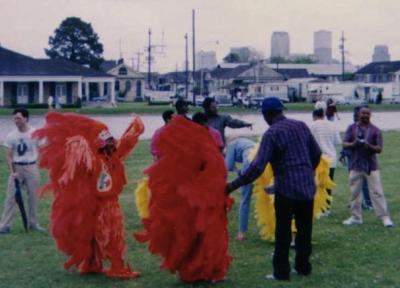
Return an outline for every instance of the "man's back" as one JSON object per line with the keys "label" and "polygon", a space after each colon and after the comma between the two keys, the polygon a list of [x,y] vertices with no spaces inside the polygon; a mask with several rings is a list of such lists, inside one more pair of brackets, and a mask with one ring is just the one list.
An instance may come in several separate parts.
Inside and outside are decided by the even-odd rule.
{"label": "man's back", "polygon": [[320,159],[321,151],[318,145],[307,126],[302,122],[296,120],[288,119],[282,115],[276,119],[265,133],[255,160],[251,163],[247,173],[245,172],[243,176],[252,181],[256,179],[264,170],[268,162],[271,163],[274,172],[276,191],[292,199],[312,199],[315,193],[314,170],[318,164]]}
{"label": "man's back", "polygon": [[319,119],[310,124],[310,129],[313,135],[320,147],[322,151],[322,153],[328,156],[332,162],[331,166],[336,167],[337,160],[336,153],[336,145],[340,145],[341,141],[340,135],[336,126],[333,122],[325,119]]}

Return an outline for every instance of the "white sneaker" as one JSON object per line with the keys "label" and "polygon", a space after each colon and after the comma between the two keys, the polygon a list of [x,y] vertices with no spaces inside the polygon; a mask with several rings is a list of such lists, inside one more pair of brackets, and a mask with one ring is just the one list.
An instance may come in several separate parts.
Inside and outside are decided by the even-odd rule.
{"label": "white sneaker", "polygon": [[273,274],[267,274],[266,276],[265,274],[265,279],[270,280],[277,280]]}
{"label": "white sneaker", "polygon": [[382,222],[383,222],[383,226],[389,228],[394,226],[394,224],[393,223],[389,217],[383,217]]}
{"label": "white sneaker", "polygon": [[359,220],[355,218],[352,215],[351,217],[341,223],[344,225],[350,226],[351,225],[358,225],[363,223],[363,221],[361,220]]}

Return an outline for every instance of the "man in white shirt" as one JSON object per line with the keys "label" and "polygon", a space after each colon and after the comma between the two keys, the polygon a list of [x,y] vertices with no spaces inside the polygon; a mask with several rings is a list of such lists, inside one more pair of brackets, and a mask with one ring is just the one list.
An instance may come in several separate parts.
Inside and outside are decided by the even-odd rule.
{"label": "man in white shirt", "polygon": [[[341,145],[342,141],[338,130],[336,126],[332,121],[328,121],[324,116],[325,116],[324,110],[321,108],[313,111],[313,118],[314,122],[310,125],[310,129],[315,139],[319,145],[322,151],[322,154],[329,158],[331,162],[329,176],[333,181],[335,169],[337,164],[337,159],[336,146]],[[327,191],[331,196],[331,189]]]}
{"label": "man in white shirt", "polygon": [[38,157],[38,141],[31,138],[35,129],[28,125],[29,115],[29,111],[23,108],[18,108],[13,111],[16,128],[7,135],[3,145],[7,148],[6,156],[7,162],[9,168],[10,174],[8,181],[8,186],[5,200],[3,213],[0,222],[0,234],[4,234],[9,233],[11,224],[15,210],[15,193],[16,189],[15,184],[15,179],[18,179],[21,186],[26,184],[28,195],[28,226],[31,231],[45,231],[38,223],[37,218],[37,198],[36,193],[39,186],[40,177],[39,170],[37,163]]}

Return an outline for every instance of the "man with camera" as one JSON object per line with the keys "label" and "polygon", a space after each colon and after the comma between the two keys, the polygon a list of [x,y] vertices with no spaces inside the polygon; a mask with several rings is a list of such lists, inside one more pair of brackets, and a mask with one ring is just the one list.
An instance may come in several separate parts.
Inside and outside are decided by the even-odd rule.
{"label": "man with camera", "polygon": [[349,165],[350,169],[349,180],[351,192],[351,217],[342,222],[346,225],[362,224],[362,211],[361,207],[362,201],[361,196],[363,179],[367,180],[371,198],[375,213],[381,220],[385,227],[393,227],[393,223],[390,218],[381,182],[379,169],[376,154],[381,153],[383,146],[382,134],[379,128],[370,123],[371,111],[369,107],[365,106],[359,110],[359,121],[350,125],[347,129],[343,143],[343,148],[348,148],[352,150],[352,156]]}

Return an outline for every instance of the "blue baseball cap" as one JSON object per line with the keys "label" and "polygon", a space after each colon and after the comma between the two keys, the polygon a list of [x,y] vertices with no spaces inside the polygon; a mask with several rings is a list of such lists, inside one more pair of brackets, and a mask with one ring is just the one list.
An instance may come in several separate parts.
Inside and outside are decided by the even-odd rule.
{"label": "blue baseball cap", "polygon": [[263,111],[261,112],[276,111],[281,111],[287,108],[282,104],[282,103],[280,99],[276,97],[268,97],[263,100],[261,110]]}

